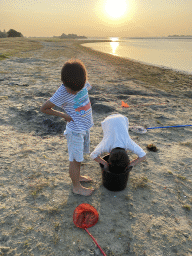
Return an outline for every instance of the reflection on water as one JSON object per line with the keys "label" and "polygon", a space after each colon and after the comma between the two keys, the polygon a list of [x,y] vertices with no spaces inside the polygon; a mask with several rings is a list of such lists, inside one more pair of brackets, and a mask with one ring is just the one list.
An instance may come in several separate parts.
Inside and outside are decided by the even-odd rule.
{"label": "reflection on water", "polygon": [[119,38],[117,37],[111,37],[110,40],[114,42],[117,41],[119,41]]}
{"label": "reflection on water", "polygon": [[158,66],[161,66],[190,73],[192,73],[192,39],[168,39],[170,38],[164,39],[129,39],[117,42],[118,38],[109,38],[113,41],[111,42],[89,43],[84,45],[93,49],[99,51],[115,55],[120,57],[133,59],[142,62]]}
{"label": "reflection on water", "polygon": [[116,51],[119,45],[119,42],[110,42],[110,45],[112,49],[112,54],[114,54],[115,56],[116,52]]}

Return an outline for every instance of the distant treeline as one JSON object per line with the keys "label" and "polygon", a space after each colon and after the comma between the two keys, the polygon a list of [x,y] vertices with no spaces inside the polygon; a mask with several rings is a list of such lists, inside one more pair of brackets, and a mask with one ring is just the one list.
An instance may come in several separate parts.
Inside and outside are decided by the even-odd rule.
{"label": "distant treeline", "polygon": [[192,35],[170,35],[167,37],[192,37]]}
{"label": "distant treeline", "polygon": [[65,39],[63,38],[70,39],[85,39],[88,37],[83,36],[79,36],[76,34],[69,34],[67,35],[63,33],[60,37],[59,35],[58,38]]}
{"label": "distant treeline", "polygon": [[11,29],[7,32],[5,30],[3,31],[4,32],[0,31],[0,38],[13,37],[23,37],[23,35],[19,32],[15,31],[17,30]]}

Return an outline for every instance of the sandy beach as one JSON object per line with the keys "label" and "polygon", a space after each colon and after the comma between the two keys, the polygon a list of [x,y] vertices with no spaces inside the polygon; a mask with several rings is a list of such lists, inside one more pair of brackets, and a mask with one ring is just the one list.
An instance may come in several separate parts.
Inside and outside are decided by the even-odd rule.
{"label": "sandy beach", "polygon": [[[68,173],[69,165],[66,140],[63,134],[65,127],[65,122],[59,118],[45,115],[39,111],[41,106],[57,89],[60,85],[60,71],[63,64],[70,58],[78,58],[85,64],[92,89],[89,93],[93,111],[94,126],[91,130],[91,153],[102,138],[101,121],[107,116],[114,113],[120,113],[128,117],[130,126],[136,125],[150,127],[185,125],[192,125],[192,76],[171,70],[155,67],[97,52],[79,45],[80,41],[60,40],[38,40],[42,47],[37,50],[21,52],[14,56],[0,61],[0,145],[0,168],[1,172],[0,183],[0,255],[19,256],[28,255],[39,256],[50,255],[75,256],[98,256],[102,255],[85,230],[77,228],[73,222],[73,212],[80,203],[88,203],[95,207],[99,214],[98,224],[88,229],[108,256],[192,256],[192,127],[171,128],[147,130],[146,134],[138,134],[130,131],[131,138],[144,149],[147,154],[147,160],[133,168],[129,176],[127,187],[123,191],[115,192],[109,191],[103,186],[100,166],[87,155],[82,165],[81,174],[90,176],[94,181],[83,185],[96,189],[90,197],[79,196],[72,193],[72,185]],[[148,144],[155,144],[158,150],[154,152],[146,150]],[[121,106],[122,101],[128,104],[128,109]],[[134,154],[129,154],[131,159],[137,158]]]}

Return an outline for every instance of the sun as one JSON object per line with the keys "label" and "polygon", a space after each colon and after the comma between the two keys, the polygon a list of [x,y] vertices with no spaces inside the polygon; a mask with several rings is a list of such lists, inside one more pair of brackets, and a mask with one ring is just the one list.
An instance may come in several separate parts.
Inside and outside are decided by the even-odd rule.
{"label": "sun", "polygon": [[125,14],[127,7],[127,1],[125,0],[107,0],[105,7],[105,9],[108,15],[112,17],[113,18],[119,18]]}

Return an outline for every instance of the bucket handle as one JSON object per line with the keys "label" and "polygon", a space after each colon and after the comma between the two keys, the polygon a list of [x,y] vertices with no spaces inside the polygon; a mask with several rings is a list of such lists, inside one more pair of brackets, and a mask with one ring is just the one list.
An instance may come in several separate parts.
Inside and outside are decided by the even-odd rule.
{"label": "bucket handle", "polygon": [[132,171],[133,167],[134,166],[129,166],[125,167],[127,168],[129,172]]}

